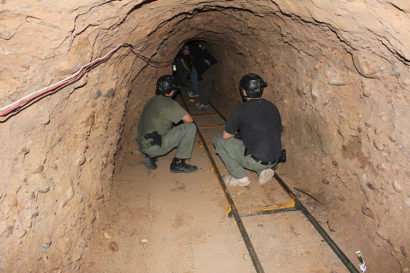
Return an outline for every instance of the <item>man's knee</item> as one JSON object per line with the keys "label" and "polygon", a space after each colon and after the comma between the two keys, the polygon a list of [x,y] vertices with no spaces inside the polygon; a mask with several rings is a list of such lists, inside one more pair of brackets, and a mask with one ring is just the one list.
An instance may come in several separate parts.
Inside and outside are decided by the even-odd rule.
{"label": "man's knee", "polygon": [[196,127],[194,123],[185,123],[178,126],[181,126],[181,136],[191,136],[195,137],[196,133]]}
{"label": "man's knee", "polygon": [[163,154],[159,146],[153,146],[143,149],[140,148],[140,152],[143,154],[148,155],[150,157],[157,157],[163,155]]}
{"label": "man's knee", "polygon": [[184,128],[185,134],[189,135],[193,135],[195,136],[196,131],[196,127],[194,123],[185,123],[183,124]]}
{"label": "man's knee", "polygon": [[186,123],[186,125],[189,131],[191,132],[195,132],[196,131],[196,127],[194,123],[192,122],[190,123]]}

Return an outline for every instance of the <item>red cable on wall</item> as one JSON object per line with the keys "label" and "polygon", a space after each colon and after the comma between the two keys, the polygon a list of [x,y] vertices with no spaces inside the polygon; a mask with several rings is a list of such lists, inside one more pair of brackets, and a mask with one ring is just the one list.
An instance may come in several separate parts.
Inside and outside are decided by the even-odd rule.
{"label": "red cable on wall", "polygon": [[4,117],[17,109],[26,105],[32,101],[40,97],[50,93],[58,89],[68,85],[76,81],[82,77],[85,73],[91,70],[99,64],[104,62],[107,60],[116,52],[122,47],[129,47],[132,52],[139,58],[146,62],[148,66],[149,65],[156,68],[160,68],[167,67],[171,62],[162,62],[154,61],[147,57],[136,51],[131,44],[125,43],[116,47],[112,50],[102,57],[98,58],[87,64],[83,66],[76,72],[67,78],[54,84],[41,89],[34,92],[4,107],[0,108],[0,117]]}

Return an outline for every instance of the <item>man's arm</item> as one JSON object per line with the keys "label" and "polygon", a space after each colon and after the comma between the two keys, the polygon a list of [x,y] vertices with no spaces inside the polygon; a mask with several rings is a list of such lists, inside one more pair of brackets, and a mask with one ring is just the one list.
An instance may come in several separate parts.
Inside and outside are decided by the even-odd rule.
{"label": "man's arm", "polygon": [[222,134],[223,138],[226,139],[230,138],[234,136],[233,134],[230,134],[224,130]]}
{"label": "man's arm", "polygon": [[228,139],[234,136],[237,131],[239,130],[240,126],[240,114],[237,106],[237,109],[236,107],[227,121],[223,132],[222,135],[224,139]]}
{"label": "man's arm", "polygon": [[193,121],[193,120],[192,116],[188,113],[186,114],[182,117],[182,121],[185,123],[192,123]]}
{"label": "man's arm", "polygon": [[180,59],[180,60],[182,64],[186,70],[187,71],[189,72],[190,70],[185,62],[183,58]]}

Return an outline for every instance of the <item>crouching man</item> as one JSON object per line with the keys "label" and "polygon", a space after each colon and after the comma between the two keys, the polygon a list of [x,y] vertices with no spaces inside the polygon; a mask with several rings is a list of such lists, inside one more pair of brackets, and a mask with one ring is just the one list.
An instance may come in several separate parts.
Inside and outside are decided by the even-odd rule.
{"label": "crouching man", "polygon": [[[190,159],[196,134],[196,128],[190,115],[173,98],[179,88],[177,79],[173,76],[169,75],[163,75],[158,79],[156,87],[156,95],[147,102],[144,107],[138,123],[136,138],[141,152],[145,154],[144,163],[148,169],[157,169],[156,161],[157,157],[165,155],[170,151],[175,148],[177,149],[173,160],[170,166],[170,171],[176,173],[188,173],[196,171],[198,167],[185,163],[185,159]],[[182,119],[183,123],[177,126],[172,125],[179,123]]]}
{"label": "crouching man", "polygon": [[273,103],[261,98],[263,90],[267,85],[260,76],[253,74],[247,74],[240,80],[239,87],[240,92],[245,102],[235,109],[228,120],[222,135],[215,136],[214,143],[217,152],[224,163],[230,175],[223,178],[226,185],[235,186],[247,186],[251,182],[246,173],[245,169],[256,171],[259,176],[259,184],[263,185],[272,179],[274,172],[272,168],[276,169],[278,162],[282,156],[281,137],[282,128],[280,114],[277,108]]}

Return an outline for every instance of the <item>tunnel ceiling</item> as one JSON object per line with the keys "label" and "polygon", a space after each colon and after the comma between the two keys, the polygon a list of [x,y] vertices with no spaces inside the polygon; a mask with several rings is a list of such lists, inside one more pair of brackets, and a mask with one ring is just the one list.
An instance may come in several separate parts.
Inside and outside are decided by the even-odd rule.
{"label": "tunnel ceiling", "polygon": [[[313,1],[311,5],[303,0],[297,4],[291,1],[249,1],[245,2],[237,1],[147,1],[113,1],[84,3],[80,4],[75,1],[69,2],[63,1],[50,6],[47,1],[39,2],[34,1],[23,6],[15,3],[7,3],[6,9],[2,11],[2,24],[5,30],[1,34],[1,38],[9,44],[14,44],[13,55],[3,49],[10,63],[23,67],[27,60],[59,58],[58,63],[76,64],[83,60],[82,54],[90,54],[89,46],[93,46],[97,56],[102,48],[121,42],[134,42],[132,36],[139,48],[147,48],[146,40],[164,26],[170,31],[169,24],[176,24],[180,21],[187,22],[187,20],[208,12],[213,24],[222,24],[222,28],[215,28],[205,20],[196,25],[191,22],[185,31],[187,37],[198,35],[205,26],[210,30],[208,38],[213,40],[217,37],[230,36],[225,42],[233,38],[233,46],[245,51],[248,47],[235,40],[235,34],[250,35],[258,39],[259,35],[251,35],[265,29],[270,36],[272,28],[281,32],[285,39],[291,39],[297,29],[287,29],[288,25],[309,24],[332,32],[350,52],[363,49],[388,58],[392,56],[407,63],[410,58],[408,30],[402,27],[407,21],[408,4],[381,1],[373,6],[371,14],[363,2],[354,2],[344,1],[330,4],[326,1]],[[10,68],[4,71],[10,76],[9,82],[14,86],[20,86],[17,78],[26,78],[34,73],[34,68],[14,69]],[[66,53],[88,35],[89,45],[79,45],[71,59],[67,60]],[[34,35],[40,39],[32,45],[29,40],[23,38]],[[157,47],[149,47],[147,53],[152,53]],[[269,23],[255,23],[267,18]],[[25,53],[25,59],[18,54],[19,50]],[[29,53],[23,51],[28,47],[32,49]],[[366,62],[358,57],[357,63]],[[64,20],[59,20],[59,16],[64,16]],[[229,24],[223,24],[226,19]],[[152,12],[158,12],[154,16]]]}
{"label": "tunnel ceiling", "polygon": [[[171,61],[184,42],[190,39],[204,40],[218,60],[213,102],[228,114],[239,100],[236,84],[243,73],[258,72],[270,83],[263,96],[276,104],[281,112],[284,127],[283,142],[290,155],[288,164],[290,180],[320,196],[326,203],[323,221],[337,224],[336,238],[352,246],[362,247],[368,254],[369,263],[403,272],[409,272],[408,248],[410,193],[408,180],[410,149],[409,136],[410,44],[410,2],[397,0],[359,1],[334,1],[322,0],[300,1],[199,1],[177,0],[140,1],[42,0],[12,1],[4,0],[0,6],[0,107],[69,76],[86,63],[107,53],[116,45],[130,42],[139,53],[158,61]],[[153,84],[159,75],[170,72],[169,68],[152,68],[126,48],[121,48],[107,61],[93,69],[76,82],[37,102],[18,114],[2,121],[0,154],[3,163],[0,188],[0,271],[15,272],[35,268],[39,271],[63,268],[71,272],[79,271],[82,257],[95,222],[111,196],[115,157],[122,153],[139,153],[134,138],[136,122],[144,102],[153,95]],[[22,264],[13,258],[24,252],[26,259]]]}

